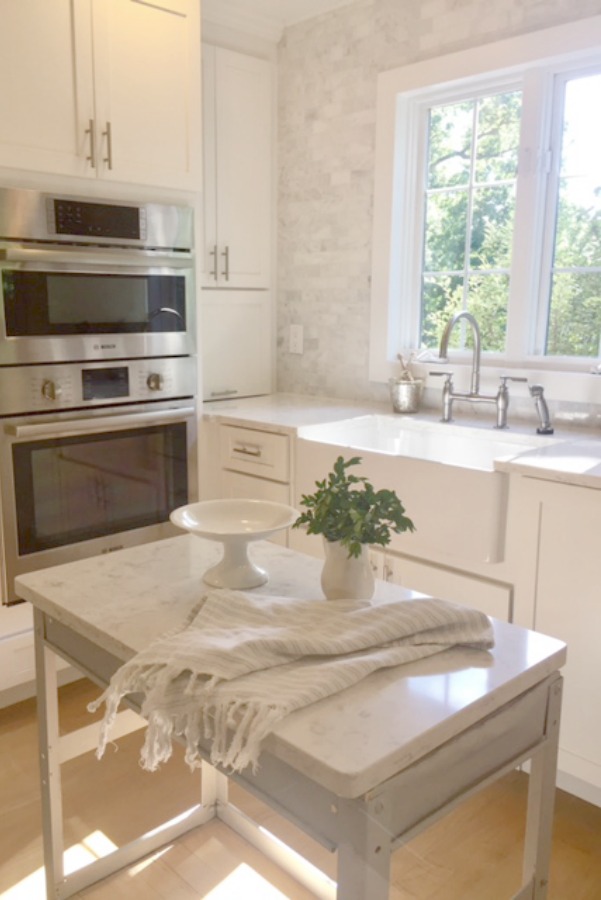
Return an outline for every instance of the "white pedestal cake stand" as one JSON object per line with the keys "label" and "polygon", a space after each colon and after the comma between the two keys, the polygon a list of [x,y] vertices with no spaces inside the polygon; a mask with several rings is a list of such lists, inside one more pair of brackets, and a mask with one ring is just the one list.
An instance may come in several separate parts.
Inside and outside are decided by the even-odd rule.
{"label": "white pedestal cake stand", "polygon": [[299,515],[298,511],[288,505],[261,500],[243,499],[219,499],[188,504],[173,511],[169,517],[176,526],[205,538],[221,542],[223,546],[223,556],[219,563],[204,572],[203,580],[211,586],[241,589],[257,587],[268,582],[268,573],[249,558],[248,547],[250,542],[266,538],[279,530],[289,527]]}

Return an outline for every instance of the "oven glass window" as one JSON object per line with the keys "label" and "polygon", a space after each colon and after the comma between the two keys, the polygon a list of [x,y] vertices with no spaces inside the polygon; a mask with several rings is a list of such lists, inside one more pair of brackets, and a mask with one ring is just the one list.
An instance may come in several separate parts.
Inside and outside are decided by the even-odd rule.
{"label": "oven glass window", "polygon": [[13,450],[17,512],[19,554],[24,555],[167,521],[171,510],[188,502],[186,428],[185,422],[81,437],[70,437],[15,444]]}
{"label": "oven glass window", "polygon": [[2,283],[7,336],[44,336],[78,334],[99,334],[165,332],[182,332],[186,330],[186,279],[184,275],[146,274],[130,275],[58,273],[5,270],[2,274]]}

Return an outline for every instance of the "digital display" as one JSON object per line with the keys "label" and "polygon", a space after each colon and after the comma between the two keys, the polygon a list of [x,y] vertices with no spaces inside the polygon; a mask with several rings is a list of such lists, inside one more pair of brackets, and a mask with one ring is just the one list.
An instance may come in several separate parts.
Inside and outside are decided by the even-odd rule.
{"label": "digital display", "polygon": [[115,367],[82,370],[82,391],[84,400],[93,400],[129,397],[129,372],[127,366]]}
{"label": "digital display", "polygon": [[57,234],[79,236],[113,238],[132,239],[139,240],[144,238],[141,227],[140,209],[136,206],[127,206],[103,203],[93,203],[62,199],[54,199],[55,226]]}

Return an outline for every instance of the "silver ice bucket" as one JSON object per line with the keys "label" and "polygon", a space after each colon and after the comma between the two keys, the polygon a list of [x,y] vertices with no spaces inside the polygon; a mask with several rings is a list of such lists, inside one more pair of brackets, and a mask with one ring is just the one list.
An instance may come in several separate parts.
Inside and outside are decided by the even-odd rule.
{"label": "silver ice bucket", "polygon": [[418,411],[420,404],[423,387],[423,379],[406,380],[390,379],[389,383],[391,400],[394,412],[403,414],[408,413],[414,413]]}

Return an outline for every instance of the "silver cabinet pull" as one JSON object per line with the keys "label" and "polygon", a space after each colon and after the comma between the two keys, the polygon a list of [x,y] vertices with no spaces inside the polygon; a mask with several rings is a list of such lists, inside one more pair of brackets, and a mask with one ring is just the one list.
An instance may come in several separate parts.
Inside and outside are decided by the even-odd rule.
{"label": "silver cabinet pull", "polygon": [[92,168],[96,168],[96,159],[95,136],[94,119],[89,119],[88,127],[84,133],[89,136],[90,153],[86,158]]}
{"label": "silver cabinet pull", "polygon": [[216,244],[212,247],[214,248],[209,251],[209,257],[212,257],[213,262],[212,267],[209,273],[209,277],[212,277],[216,282],[218,278],[217,263],[217,255],[218,249]]}
{"label": "silver cabinet pull", "polygon": [[262,455],[262,449],[259,445],[249,444],[233,446],[233,452],[241,454],[258,458]]}
{"label": "silver cabinet pull", "polygon": [[221,255],[224,257],[224,268],[222,274],[227,282],[229,279],[229,246],[226,245],[224,250]]}
{"label": "silver cabinet pull", "polygon": [[109,170],[112,170],[113,166],[112,139],[112,132],[111,123],[107,120],[105,131],[102,132],[102,136],[106,137],[107,155],[103,160]]}

